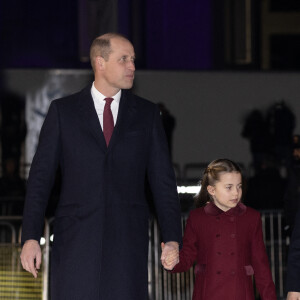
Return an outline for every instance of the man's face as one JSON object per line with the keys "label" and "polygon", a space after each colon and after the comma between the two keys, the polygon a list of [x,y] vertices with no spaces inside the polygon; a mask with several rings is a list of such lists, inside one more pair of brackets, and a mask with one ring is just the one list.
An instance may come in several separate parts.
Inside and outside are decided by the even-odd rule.
{"label": "man's face", "polygon": [[111,49],[112,51],[109,56],[108,61],[103,61],[103,77],[105,80],[108,87],[118,90],[121,89],[129,89],[132,87],[134,78],[135,66],[134,62],[135,58],[134,48],[131,43],[124,39],[120,38],[111,38]]}

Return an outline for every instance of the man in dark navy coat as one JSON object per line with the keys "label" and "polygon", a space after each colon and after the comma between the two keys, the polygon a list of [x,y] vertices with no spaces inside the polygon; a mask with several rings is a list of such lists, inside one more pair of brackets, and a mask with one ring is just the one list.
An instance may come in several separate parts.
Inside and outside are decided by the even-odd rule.
{"label": "man in dark navy coat", "polygon": [[293,231],[291,244],[290,246],[288,258],[287,273],[287,279],[286,288],[288,292],[287,300],[300,300],[300,211],[298,211],[295,221],[295,226]]}
{"label": "man in dark navy coat", "polygon": [[[21,262],[24,268],[36,277],[41,263],[41,250],[38,242],[42,233],[45,210],[58,165],[61,169],[62,181],[60,199],[55,213],[54,236],[51,265],[51,300],[144,300],[148,299],[147,288],[148,218],[149,210],[145,195],[145,177],[147,177],[150,185],[163,239],[167,243],[160,259],[164,260],[168,252],[178,248],[181,238],[180,210],[174,173],[169,155],[167,142],[157,106],[150,102],[130,93],[134,78],[135,67],[134,62],[135,57],[133,45],[124,36],[109,33],[95,39],[91,47],[91,62],[95,77],[94,83],[76,94],[52,102],[41,130],[39,144],[31,168],[28,182],[23,221]],[[106,97],[113,98],[111,109],[114,126],[112,136],[108,142],[102,131],[105,112]]]}

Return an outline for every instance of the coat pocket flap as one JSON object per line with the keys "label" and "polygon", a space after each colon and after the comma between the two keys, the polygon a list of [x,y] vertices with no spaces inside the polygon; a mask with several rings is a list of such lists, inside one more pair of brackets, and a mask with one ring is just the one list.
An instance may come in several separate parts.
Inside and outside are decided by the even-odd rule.
{"label": "coat pocket flap", "polygon": [[247,275],[249,276],[254,275],[254,270],[252,266],[250,265],[246,265],[248,266],[244,266],[246,272],[246,276]]}

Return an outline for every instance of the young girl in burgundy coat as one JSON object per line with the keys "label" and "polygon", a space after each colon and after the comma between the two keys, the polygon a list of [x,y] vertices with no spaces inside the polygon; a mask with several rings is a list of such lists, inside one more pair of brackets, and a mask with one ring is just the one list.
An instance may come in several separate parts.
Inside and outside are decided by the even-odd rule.
{"label": "young girl in burgundy coat", "polygon": [[[256,285],[262,300],[276,300],[276,293],[263,240],[262,227],[260,213],[251,208],[247,207],[241,202],[242,192],[242,177],[240,168],[237,164],[227,159],[219,159],[210,163],[204,173],[201,185],[201,191],[196,197],[196,209],[191,212],[186,225],[179,262],[171,272],[186,272],[196,261],[195,270],[195,286],[193,294],[193,300],[255,300],[252,276],[254,276]],[[173,264],[177,254],[174,252],[168,256],[163,264],[166,269]]]}

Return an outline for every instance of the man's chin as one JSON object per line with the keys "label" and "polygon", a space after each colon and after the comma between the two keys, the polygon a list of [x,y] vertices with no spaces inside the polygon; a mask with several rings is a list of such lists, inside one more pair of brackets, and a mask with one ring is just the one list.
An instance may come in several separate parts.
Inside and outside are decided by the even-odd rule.
{"label": "man's chin", "polygon": [[123,89],[131,89],[133,85],[133,82],[129,84],[125,84],[120,88]]}

